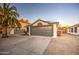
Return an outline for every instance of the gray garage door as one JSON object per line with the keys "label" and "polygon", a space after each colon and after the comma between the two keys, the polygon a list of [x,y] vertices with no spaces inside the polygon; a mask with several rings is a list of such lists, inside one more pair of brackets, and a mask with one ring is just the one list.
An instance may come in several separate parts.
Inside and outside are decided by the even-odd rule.
{"label": "gray garage door", "polygon": [[53,30],[52,31],[52,26],[43,26],[41,27],[31,27],[31,35],[35,35],[48,36],[52,36]]}

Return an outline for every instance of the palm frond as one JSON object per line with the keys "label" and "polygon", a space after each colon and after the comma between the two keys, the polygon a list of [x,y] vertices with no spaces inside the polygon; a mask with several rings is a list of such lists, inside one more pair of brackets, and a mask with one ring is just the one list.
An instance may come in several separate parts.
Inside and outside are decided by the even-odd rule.
{"label": "palm frond", "polygon": [[2,19],[0,18],[1,19],[0,22],[1,22],[3,26],[9,26],[10,25],[12,27],[20,26],[20,24],[17,19],[18,16],[19,18],[19,14],[17,12],[17,8],[14,6],[10,6],[10,4],[5,3],[1,5],[0,6],[0,12],[4,15],[0,17],[2,17]]}
{"label": "palm frond", "polygon": [[9,13],[11,16],[18,17],[19,17],[19,14],[16,12],[11,12]]}
{"label": "palm frond", "polygon": [[9,11],[17,11],[17,8],[15,6],[11,6],[9,9]]}
{"label": "palm frond", "polygon": [[7,3],[6,8],[9,8],[10,7],[10,3]]}

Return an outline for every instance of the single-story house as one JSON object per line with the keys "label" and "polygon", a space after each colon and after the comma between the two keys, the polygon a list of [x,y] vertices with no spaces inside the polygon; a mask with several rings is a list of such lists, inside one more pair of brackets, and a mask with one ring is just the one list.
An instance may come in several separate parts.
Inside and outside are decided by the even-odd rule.
{"label": "single-story house", "polygon": [[60,22],[52,22],[46,21],[39,19],[37,20],[30,25],[29,28],[29,35],[33,35],[44,36],[51,36],[55,38],[56,36],[57,38],[57,30],[59,23]]}
{"label": "single-story house", "polygon": [[[27,31],[27,27],[29,24],[28,20],[20,19],[22,20],[18,20],[21,25],[21,27],[20,28],[16,26],[17,27],[13,28],[9,26],[8,25],[7,31],[8,36],[9,35],[13,34],[11,35],[16,34],[24,33],[24,31]],[[2,27],[0,25],[0,34],[2,34]]]}
{"label": "single-story house", "polygon": [[29,25],[29,21],[28,20],[20,19],[22,20],[18,20],[21,26],[19,29],[19,27],[15,27],[11,32],[13,34],[20,34],[26,32],[27,32],[27,26]]}
{"label": "single-story house", "polygon": [[21,23],[21,29],[27,29],[25,28],[29,25],[29,21],[26,19],[25,21],[25,19],[20,19],[22,20],[19,20],[20,25]]}
{"label": "single-story house", "polygon": [[71,26],[67,29],[67,33],[77,35],[79,35],[79,24],[74,24],[76,25]]}

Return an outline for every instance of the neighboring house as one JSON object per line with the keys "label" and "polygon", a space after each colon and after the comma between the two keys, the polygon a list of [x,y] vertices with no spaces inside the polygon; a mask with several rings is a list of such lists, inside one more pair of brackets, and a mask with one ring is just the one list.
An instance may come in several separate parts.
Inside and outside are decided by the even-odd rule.
{"label": "neighboring house", "polygon": [[28,20],[25,20],[21,19],[22,20],[19,20],[20,25],[21,23],[21,29],[26,29],[26,28],[29,24]]}
{"label": "neighboring house", "polygon": [[[8,27],[7,29],[7,33],[8,35],[12,34],[16,34],[23,33],[25,30],[27,33],[27,28],[29,24],[28,20],[24,20],[23,19],[19,20],[19,23],[21,24],[21,28],[16,27],[14,28]],[[0,35],[2,32],[2,27],[0,25]]]}
{"label": "neighboring house", "polygon": [[[7,35],[10,35],[11,33],[12,28],[10,27],[8,27],[7,30]],[[0,34],[2,34],[2,26],[0,26]]]}
{"label": "neighboring house", "polygon": [[74,34],[75,35],[79,35],[79,24],[74,24],[76,25],[71,26],[67,29],[67,33]]}
{"label": "neighboring house", "polygon": [[30,35],[34,35],[43,36],[48,36],[57,37],[57,30],[59,23],[60,22],[52,22],[46,21],[39,19],[38,20],[31,24],[29,28],[30,31],[29,32]]}
{"label": "neighboring house", "polygon": [[27,28],[29,24],[28,20],[21,19],[22,20],[19,20],[20,25],[21,23],[21,27],[20,28],[16,27],[15,32],[16,33],[22,33],[26,31],[27,33]]}

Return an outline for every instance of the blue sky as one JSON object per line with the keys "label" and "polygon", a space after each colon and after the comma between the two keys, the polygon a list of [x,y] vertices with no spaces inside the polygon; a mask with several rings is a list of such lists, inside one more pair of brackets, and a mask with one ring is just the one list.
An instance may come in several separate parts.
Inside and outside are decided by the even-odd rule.
{"label": "blue sky", "polygon": [[20,18],[28,19],[31,23],[32,22],[40,18],[41,19],[43,19],[47,21],[59,21],[61,25],[62,24],[67,24],[72,25],[78,23],[79,23],[79,4],[77,3],[69,3],[71,4],[65,3],[24,3],[26,4],[22,3],[24,4],[20,3],[16,3],[18,4],[11,4],[15,6],[16,6],[18,11],[20,15]]}

